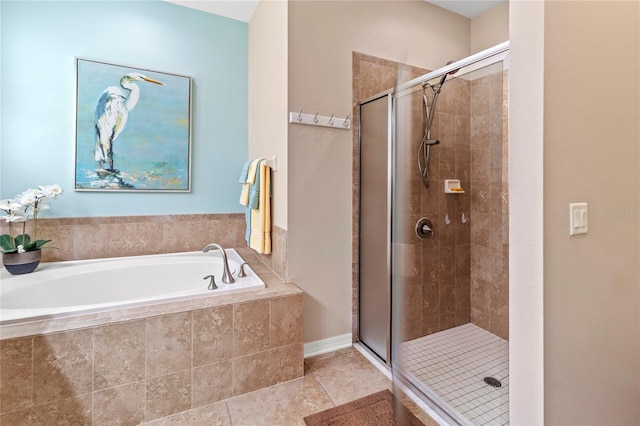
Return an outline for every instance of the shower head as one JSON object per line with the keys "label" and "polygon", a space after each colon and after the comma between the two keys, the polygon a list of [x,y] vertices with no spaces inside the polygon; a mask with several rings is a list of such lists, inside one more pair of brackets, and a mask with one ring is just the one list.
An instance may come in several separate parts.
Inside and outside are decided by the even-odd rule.
{"label": "shower head", "polygon": [[[459,68],[453,70],[448,73],[444,74],[441,78],[440,83],[439,81],[439,86],[442,86],[444,83],[448,75],[453,75],[459,71]],[[448,61],[446,64],[446,66],[450,65],[456,61]]]}

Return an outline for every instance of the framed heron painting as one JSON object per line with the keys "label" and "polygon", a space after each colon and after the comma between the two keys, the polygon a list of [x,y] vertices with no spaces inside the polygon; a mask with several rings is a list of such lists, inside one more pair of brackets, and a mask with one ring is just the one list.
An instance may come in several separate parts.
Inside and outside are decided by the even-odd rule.
{"label": "framed heron painting", "polygon": [[192,82],[190,77],[84,59],[76,58],[75,191],[189,192],[191,188],[191,92]]}

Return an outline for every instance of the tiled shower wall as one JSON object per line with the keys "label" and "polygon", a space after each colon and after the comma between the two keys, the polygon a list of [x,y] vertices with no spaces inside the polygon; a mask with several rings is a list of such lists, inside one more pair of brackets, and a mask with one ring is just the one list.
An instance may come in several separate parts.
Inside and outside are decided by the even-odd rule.
{"label": "tiled shower wall", "polygon": [[[210,243],[215,242],[226,248],[235,248],[246,247],[245,236],[245,214],[192,214],[186,215],[131,216],[69,218],[49,219],[43,218],[38,220],[38,238],[54,240],[47,246],[57,247],[43,250],[43,262],[104,258],[193,251],[199,250]],[[286,280],[286,230],[273,225],[272,232],[272,255],[258,257],[282,278]],[[1,229],[3,233],[7,232],[6,226],[3,222]]]}
{"label": "tiled shower wall", "polygon": [[[405,245],[416,253],[414,278],[405,275],[404,306],[408,308],[405,317],[404,339],[409,340],[469,322],[470,299],[469,295],[470,267],[469,222],[462,223],[462,214],[469,218],[470,208],[468,194],[444,194],[444,179],[459,179],[463,188],[468,185],[470,172],[469,129],[469,83],[462,79],[445,82],[438,99],[430,137],[440,140],[440,144],[431,148],[429,163],[429,188],[423,184],[417,166],[417,152],[424,133],[425,124],[422,89],[398,99],[398,126],[396,170],[403,172],[396,173],[398,192],[396,197],[401,207],[398,211],[402,232],[397,232],[395,242]],[[420,240],[414,231],[416,223],[422,216],[431,219],[434,233],[432,238]],[[427,86],[425,92],[431,105],[433,94],[432,89]]]}
{"label": "tiled shower wall", "polygon": [[353,104],[353,128],[352,132],[353,138],[353,178],[352,187],[353,191],[352,220],[352,335],[353,341],[358,341],[359,323],[358,325],[359,311],[359,218],[360,212],[359,207],[359,184],[360,166],[359,133],[358,129],[359,121],[358,103],[395,86],[397,82],[405,82],[424,74],[427,70],[409,66],[395,62],[356,52],[353,52],[352,61],[353,78],[352,82]]}
{"label": "tiled shower wall", "polygon": [[503,338],[508,340],[508,157],[507,106],[507,71],[498,70],[488,75],[476,79],[471,82],[471,289],[471,322]]}
{"label": "tiled shower wall", "polygon": [[[492,79],[490,75],[475,82],[460,78],[447,80],[440,94],[430,136],[442,142],[431,150],[429,189],[423,185],[416,165],[418,148],[425,128],[421,89],[398,99],[397,151],[395,197],[400,207],[395,209],[394,226],[394,247],[401,260],[394,265],[394,278],[403,284],[403,301],[402,340],[409,340],[472,321],[501,337],[508,338],[508,296],[507,257],[508,253],[506,91],[500,74]],[[424,74],[429,71],[354,52],[353,63],[354,124],[358,123],[358,102]],[[353,337],[357,340],[358,318],[359,161],[358,125],[353,130]],[[431,219],[435,233],[433,239],[421,240],[415,235],[415,224],[422,216]],[[462,194],[444,194],[444,179],[459,179],[466,192]],[[431,103],[433,92],[427,87],[426,93]],[[472,175],[475,168],[475,181]]]}

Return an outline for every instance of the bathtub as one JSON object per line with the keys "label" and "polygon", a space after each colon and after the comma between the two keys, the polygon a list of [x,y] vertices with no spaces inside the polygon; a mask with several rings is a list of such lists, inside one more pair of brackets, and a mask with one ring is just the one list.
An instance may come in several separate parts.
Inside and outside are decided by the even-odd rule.
{"label": "bathtub", "polygon": [[[43,263],[31,274],[13,276],[3,269],[0,276],[0,325],[54,318],[170,302],[264,289],[266,285],[247,264],[244,268],[247,277],[237,278],[237,272],[244,261],[235,250],[226,249],[230,269],[234,274],[235,284],[222,284],[222,258],[219,252],[195,252],[90,260]],[[208,275],[214,275],[218,289],[208,290],[210,279],[203,279]]]}

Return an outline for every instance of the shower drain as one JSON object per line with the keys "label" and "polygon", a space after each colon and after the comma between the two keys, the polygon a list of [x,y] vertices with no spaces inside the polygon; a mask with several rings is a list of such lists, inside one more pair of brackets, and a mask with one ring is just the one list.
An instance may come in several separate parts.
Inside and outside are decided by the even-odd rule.
{"label": "shower drain", "polygon": [[485,383],[493,387],[497,388],[502,386],[502,384],[499,380],[492,377],[485,377],[484,380]]}

